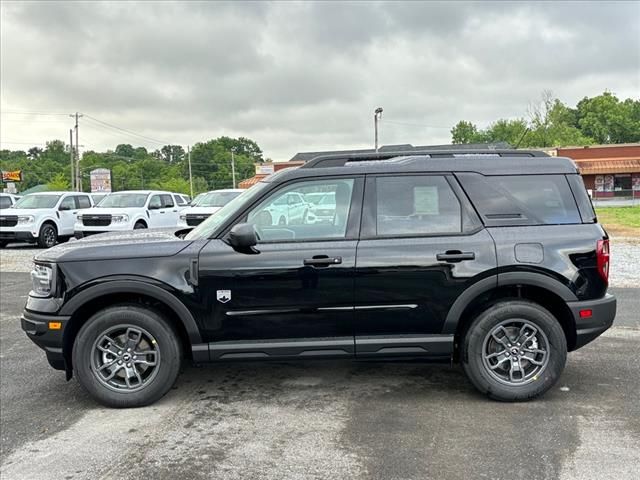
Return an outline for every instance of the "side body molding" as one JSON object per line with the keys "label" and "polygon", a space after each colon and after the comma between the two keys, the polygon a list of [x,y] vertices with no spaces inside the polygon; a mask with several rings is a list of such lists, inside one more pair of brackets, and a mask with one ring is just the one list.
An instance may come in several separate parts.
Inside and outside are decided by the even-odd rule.
{"label": "side body molding", "polygon": [[491,290],[498,287],[514,285],[526,285],[538,287],[551,291],[561,297],[564,301],[568,302],[577,301],[578,299],[574,293],[566,286],[557,280],[551,277],[540,273],[524,272],[507,272],[485,278],[475,283],[460,295],[451,308],[447,316],[443,327],[442,334],[454,334],[462,314],[467,306],[478,296]]}
{"label": "side body molding", "polygon": [[147,283],[139,281],[123,280],[116,280],[90,287],[79,293],[67,302],[62,308],[59,313],[61,315],[72,315],[80,307],[98,297],[116,293],[133,293],[146,295],[166,304],[175,312],[183,324],[187,333],[192,346],[202,343],[201,335],[196,322],[193,316],[183,303],[170,293],[160,287]]}

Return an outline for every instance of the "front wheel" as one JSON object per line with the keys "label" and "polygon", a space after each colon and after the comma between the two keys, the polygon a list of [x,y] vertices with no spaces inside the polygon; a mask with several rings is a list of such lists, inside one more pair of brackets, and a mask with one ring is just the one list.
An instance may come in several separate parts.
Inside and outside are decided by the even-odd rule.
{"label": "front wheel", "polygon": [[75,340],[73,348],[73,364],[80,384],[98,401],[107,406],[121,408],[145,406],[158,400],[172,387],[179,373],[182,355],[181,346],[178,335],[169,323],[159,312],[145,307],[133,305],[120,305],[107,308],[93,315],[80,330]]}
{"label": "front wheel", "polygon": [[134,228],[135,229],[146,229],[147,227],[147,226],[144,222],[140,221],[139,221],[135,223]]}
{"label": "front wheel", "polygon": [[37,242],[40,248],[50,248],[54,246],[57,242],[58,237],[58,233],[56,227],[49,223],[45,223],[41,227]]}
{"label": "front wheel", "polygon": [[479,391],[494,399],[504,401],[520,401],[532,399],[541,395],[551,388],[558,380],[564,368],[567,354],[566,338],[558,321],[551,313],[538,304],[523,300],[516,299],[498,302],[477,316],[466,333],[462,345],[462,366],[469,379]]}

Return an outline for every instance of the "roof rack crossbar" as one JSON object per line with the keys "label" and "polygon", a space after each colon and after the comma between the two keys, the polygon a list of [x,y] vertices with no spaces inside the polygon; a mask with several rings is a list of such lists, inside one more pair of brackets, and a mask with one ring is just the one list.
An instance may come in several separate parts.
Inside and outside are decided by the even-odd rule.
{"label": "roof rack crossbar", "polygon": [[549,155],[542,151],[534,150],[496,149],[462,149],[440,150],[427,150],[382,152],[374,153],[336,154],[321,155],[310,160],[299,168],[322,168],[343,166],[349,162],[387,160],[392,158],[401,157],[428,156],[432,158],[450,158],[458,156],[462,157],[490,155],[504,157],[548,157]]}

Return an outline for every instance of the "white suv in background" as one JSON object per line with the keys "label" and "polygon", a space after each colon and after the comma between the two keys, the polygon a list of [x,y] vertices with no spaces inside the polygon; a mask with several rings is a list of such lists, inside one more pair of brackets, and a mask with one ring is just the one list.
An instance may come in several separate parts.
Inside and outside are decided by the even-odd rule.
{"label": "white suv in background", "polygon": [[176,227],[178,219],[179,208],[171,192],[159,191],[124,191],[111,193],[101,201],[99,205],[83,212],[77,218],[75,225],[75,238],[82,238],[89,235],[107,232],[151,228]]}
{"label": "white suv in background", "polygon": [[194,227],[198,225],[207,218],[235,198],[245,191],[241,189],[223,189],[208,192],[202,195],[198,200],[197,205],[183,209],[180,213],[178,224],[179,227]]}
{"label": "white suv in background", "polygon": [[10,209],[3,209],[0,213],[0,247],[5,247],[7,243],[22,242],[37,243],[42,248],[48,248],[53,246],[59,241],[67,241],[74,233],[74,226],[76,215],[82,209],[88,209],[93,206],[92,198],[87,194],[79,192],[44,192],[29,194],[23,197]]}
{"label": "white suv in background", "polygon": [[10,208],[18,201],[21,197],[17,195],[6,193],[0,193],[0,210]]}

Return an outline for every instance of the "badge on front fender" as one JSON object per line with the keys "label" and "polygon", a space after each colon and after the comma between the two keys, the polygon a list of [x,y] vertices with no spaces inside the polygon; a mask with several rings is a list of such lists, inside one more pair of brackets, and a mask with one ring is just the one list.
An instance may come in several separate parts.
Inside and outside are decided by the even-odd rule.
{"label": "badge on front fender", "polygon": [[231,290],[217,290],[217,300],[222,303],[226,303],[230,301],[231,299]]}

